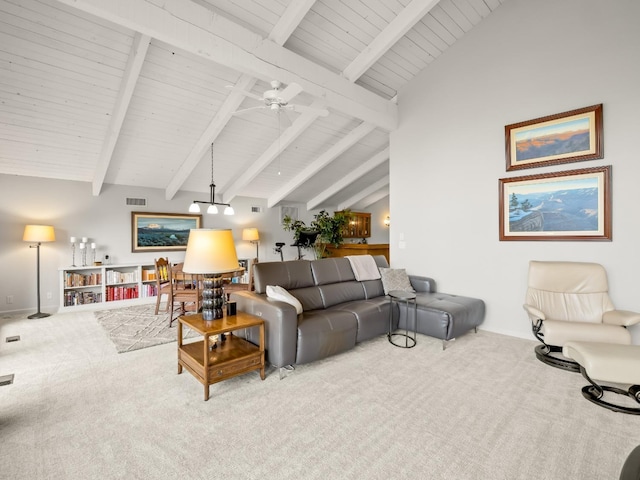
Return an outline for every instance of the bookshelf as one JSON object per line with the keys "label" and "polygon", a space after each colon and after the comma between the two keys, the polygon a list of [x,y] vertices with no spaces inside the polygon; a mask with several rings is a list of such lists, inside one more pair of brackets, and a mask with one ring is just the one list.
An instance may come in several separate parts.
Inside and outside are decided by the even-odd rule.
{"label": "bookshelf", "polygon": [[122,265],[109,265],[60,268],[60,312],[90,309],[105,309],[134,304],[153,303],[157,294],[156,287],[155,266],[151,264],[124,264]]}

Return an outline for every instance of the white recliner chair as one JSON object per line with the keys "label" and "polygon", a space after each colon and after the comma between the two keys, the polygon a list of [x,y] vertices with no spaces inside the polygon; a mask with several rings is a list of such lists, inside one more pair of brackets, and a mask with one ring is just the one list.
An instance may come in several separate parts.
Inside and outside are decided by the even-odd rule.
{"label": "white recliner chair", "polygon": [[528,286],[524,307],[532,324],[533,335],[543,343],[535,348],[537,358],[543,362],[552,366],[576,372],[581,371],[578,363],[562,355],[563,346],[568,342],[590,342],[629,345],[632,337],[626,327],[640,323],[640,313],[616,310],[608,294],[608,282],[605,269],[597,263],[531,261],[529,265]]}

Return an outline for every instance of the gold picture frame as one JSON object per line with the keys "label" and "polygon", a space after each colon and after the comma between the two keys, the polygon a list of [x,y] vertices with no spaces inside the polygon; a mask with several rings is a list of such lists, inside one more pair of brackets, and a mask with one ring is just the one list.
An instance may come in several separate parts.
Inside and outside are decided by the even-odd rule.
{"label": "gold picture frame", "polygon": [[202,220],[202,214],[184,214],[137,212],[131,212],[132,248],[132,252],[167,251],[182,251],[186,250],[190,229],[201,228]]}
{"label": "gold picture frame", "polygon": [[505,126],[505,143],[506,167],[507,171],[603,158],[603,108],[601,104],[591,106],[530,120]]}

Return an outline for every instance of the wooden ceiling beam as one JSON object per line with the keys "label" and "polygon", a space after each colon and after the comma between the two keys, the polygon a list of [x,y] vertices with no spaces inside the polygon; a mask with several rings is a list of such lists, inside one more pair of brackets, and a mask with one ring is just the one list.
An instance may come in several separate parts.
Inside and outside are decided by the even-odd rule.
{"label": "wooden ceiling beam", "polygon": [[363,122],[317,158],[292,179],[268,198],[267,205],[270,209],[301,185],[355,144],[375,129],[375,125],[365,122]]}
{"label": "wooden ceiling beam", "polygon": [[307,210],[311,210],[315,208],[324,201],[348,186],[352,183],[389,159],[389,154],[390,150],[388,146],[347,175],[339,180],[312,199],[307,204]]}
{"label": "wooden ceiling beam", "polygon": [[98,196],[101,191],[124,120],[148,50],[151,37],[136,33],[132,45],[116,100],[107,131],[96,166],[93,177],[92,186],[92,192],[94,196]]}
{"label": "wooden ceiling beam", "polygon": [[373,41],[369,43],[351,63],[344,69],[343,74],[348,80],[354,82],[362,75],[376,62],[401,38],[417,23],[436,5],[439,3],[439,0],[414,0],[401,11]]}
{"label": "wooden ceiling beam", "polygon": [[367,187],[357,194],[342,202],[337,206],[336,210],[339,211],[350,208],[355,204],[366,197],[385,187],[389,185],[390,181],[388,176],[376,182]]}
{"label": "wooden ceiling beam", "polygon": [[[232,91],[225,100],[223,104],[196,143],[171,180],[165,191],[165,198],[170,201],[192,173],[202,159],[209,147],[218,137],[232,117],[234,112],[238,109],[246,96],[236,91]],[[316,0],[299,0],[290,4],[270,33],[269,38],[280,45],[284,44],[298,24]],[[235,85],[239,90],[249,91],[253,88],[257,80],[249,75],[243,74]]]}
{"label": "wooden ceiling beam", "polygon": [[371,123],[388,131],[396,130],[398,114],[396,105],[339,75],[279,45],[270,39],[266,39],[196,3],[186,0],[165,0],[161,2],[145,0],[56,0],[64,4],[141,33],[230,68],[266,81],[276,79],[286,84],[295,82],[302,86],[305,92],[315,97],[324,99],[327,107]]}
{"label": "wooden ceiling beam", "polygon": [[[224,189],[223,196],[223,202],[228,203],[239,194],[240,190],[246,186],[284,150],[308,128],[319,116],[319,112],[310,110],[302,113],[293,121],[292,125],[285,130],[280,137],[275,140],[246,171],[227,188]],[[323,102],[319,101],[315,101],[310,107],[317,109],[323,108]]]}

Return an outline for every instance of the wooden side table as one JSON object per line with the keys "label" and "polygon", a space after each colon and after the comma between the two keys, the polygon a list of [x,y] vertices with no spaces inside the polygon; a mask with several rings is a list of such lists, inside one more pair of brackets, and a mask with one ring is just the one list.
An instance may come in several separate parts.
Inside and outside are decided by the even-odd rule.
{"label": "wooden side table", "polygon": [[[201,314],[180,316],[178,320],[178,374],[181,374],[184,366],[204,387],[204,401],[209,400],[209,386],[213,384],[244,373],[259,369],[261,380],[265,379],[265,354],[264,350],[265,338],[264,321],[259,317],[243,312],[238,312],[233,316],[225,316],[221,319],[209,321],[204,321]],[[249,342],[233,335],[232,331],[253,327],[258,325],[260,332],[260,345],[256,346]],[[204,340],[190,343],[183,343],[183,325],[202,335]],[[217,342],[216,349],[209,349],[209,336],[227,334],[225,342]]]}

